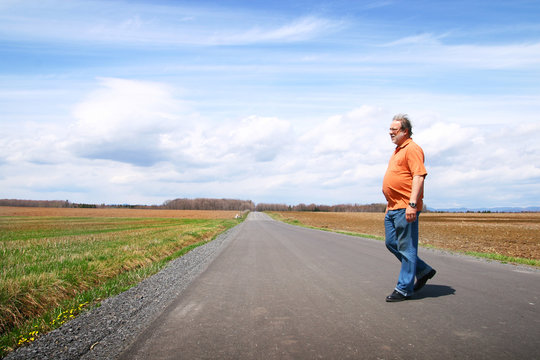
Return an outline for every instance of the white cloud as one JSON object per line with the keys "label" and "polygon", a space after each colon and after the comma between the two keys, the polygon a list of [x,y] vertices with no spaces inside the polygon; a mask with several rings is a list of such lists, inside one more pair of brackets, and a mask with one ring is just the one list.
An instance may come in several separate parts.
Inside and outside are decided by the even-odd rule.
{"label": "white cloud", "polygon": [[254,160],[263,162],[273,160],[277,155],[285,150],[292,138],[290,133],[291,129],[291,125],[289,122],[275,118],[270,118],[251,116],[238,123],[229,124],[231,128],[228,134],[221,134],[222,137],[221,142],[224,138],[228,139],[226,153],[240,153],[240,155],[246,155],[253,156]]}
{"label": "white cloud", "polygon": [[441,44],[439,40],[442,36],[437,36],[433,34],[426,33],[420,34],[412,36],[408,36],[386,43],[379,45],[382,47],[386,47],[413,46],[419,46],[423,47],[436,46],[440,46]]}
{"label": "white cloud", "polygon": [[167,134],[173,131],[178,132],[185,128],[187,113],[182,101],[174,98],[171,89],[163,84],[122,79],[105,78],[100,80],[100,88],[89,94],[84,101],[75,106],[73,114],[77,120],[73,127],[70,138],[71,146],[78,155],[93,159],[107,159],[147,166],[166,159]]}
{"label": "white cloud", "polygon": [[218,44],[246,44],[262,42],[293,42],[306,40],[325,32],[330,31],[334,31],[343,25],[338,22],[334,22],[326,19],[310,16],[296,19],[277,28],[269,27],[263,29],[256,27],[236,33],[226,34],[220,35],[210,42]]}
{"label": "white cloud", "polygon": [[32,38],[101,44],[112,43],[122,45],[143,44],[147,46],[180,45],[233,45],[275,42],[290,42],[303,41],[326,32],[332,32],[342,27],[342,22],[315,16],[286,17],[277,26],[278,20],[266,13],[250,12],[240,9],[228,9],[224,7],[208,7],[203,4],[150,5],[142,3],[127,4],[105,1],[73,1],[68,4],[62,1],[44,0],[38,4],[19,2],[4,3],[3,15],[0,15],[0,30],[15,38],[25,39]]}
{"label": "white cloud", "polygon": [[490,45],[479,46],[481,45],[468,45],[446,46],[440,47],[441,53],[432,55],[432,60],[441,63],[447,62],[453,64],[461,65],[473,68],[492,69],[523,68],[531,67],[540,65],[540,43],[534,43],[530,44]]}
{"label": "white cloud", "polygon": [[448,152],[459,151],[464,148],[468,147],[472,144],[481,144],[485,141],[476,128],[472,127],[467,127],[454,123],[437,122],[433,124],[428,128],[416,131],[413,128],[413,137],[423,148],[426,153],[433,157],[437,157],[442,154],[448,154]]}
{"label": "white cloud", "polygon": [[[218,174],[226,177],[232,176],[238,176],[238,171],[242,174],[251,169],[259,162],[266,163],[272,161],[281,154],[286,152],[294,138],[290,122],[274,118],[255,116],[251,116],[243,119],[224,121],[218,124],[207,119],[192,123],[184,129],[175,129],[168,133],[162,135],[162,149],[168,152],[171,164],[181,167],[189,166],[197,169],[194,173],[201,173],[202,169],[215,168]],[[190,174],[189,178],[194,178],[194,174]]]}
{"label": "white cloud", "polygon": [[[205,118],[194,113],[177,94],[177,90],[162,83],[107,78],[99,80],[97,86],[75,106],[73,125],[26,123],[23,127],[4,124],[0,146],[11,150],[3,153],[2,167],[4,174],[16,174],[0,179],[3,189],[9,189],[13,197],[56,198],[82,202],[141,203],[157,203],[179,196],[205,196],[234,197],[258,201],[296,203],[301,202],[334,203],[353,202],[382,202],[381,183],[393,146],[387,133],[392,114],[387,108],[364,105],[345,113],[313,120],[309,127],[298,128],[294,121],[256,115],[225,121]],[[534,141],[534,134],[540,132],[540,125],[536,122],[485,124],[473,122],[476,112],[462,117],[461,122],[448,121],[444,114],[424,109],[423,113],[410,113],[414,126],[414,138],[424,149],[429,174],[426,184],[426,203],[431,207],[498,205],[497,201],[504,201],[508,204],[527,204],[527,196],[539,196],[540,166],[540,145]],[[470,204],[471,198],[480,199],[481,204]],[[508,189],[513,189],[512,194],[501,197]]]}
{"label": "white cloud", "polygon": [[159,133],[167,130],[174,126],[180,121],[179,116],[180,112],[184,110],[180,101],[173,97],[169,88],[163,84],[122,79],[104,78],[100,80],[100,88],[89,94],[87,98],[76,106],[74,110],[74,115],[77,121],[75,130],[86,137],[103,139],[108,140],[121,138],[130,134],[145,133]]}
{"label": "white cloud", "polygon": [[320,124],[316,124],[312,129],[300,138],[303,143],[313,148],[314,153],[319,155],[333,153],[339,154],[352,152],[357,153],[362,153],[368,161],[372,153],[377,153],[380,148],[381,141],[385,134],[383,129],[387,129],[388,118],[383,110],[370,106],[364,106],[343,115],[336,115],[329,118],[324,122]]}
{"label": "white cloud", "polygon": [[15,164],[19,164],[27,162],[37,164],[59,164],[71,156],[64,148],[64,142],[66,137],[66,133],[64,124],[45,123],[30,122],[13,125],[0,122],[0,150],[0,162]]}
{"label": "white cloud", "polygon": [[511,124],[492,126],[472,125],[466,128],[450,123],[438,123],[419,134],[418,138],[424,149],[429,173],[427,183],[426,198],[429,206],[443,208],[455,206],[475,207],[505,205],[519,206],[524,204],[533,205],[540,194],[540,156],[540,146],[532,139],[531,134],[540,130],[537,124],[515,125]]}
{"label": "white cloud", "polygon": [[443,41],[449,34],[438,35],[426,33],[413,36],[407,36],[381,45],[381,49],[387,49],[392,52],[392,57],[381,57],[382,62],[394,62],[428,66],[434,65],[441,66],[480,69],[513,69],[537,67],[540,63],[540,42],[499,44],[492,45],[480,44],[448,44]]}

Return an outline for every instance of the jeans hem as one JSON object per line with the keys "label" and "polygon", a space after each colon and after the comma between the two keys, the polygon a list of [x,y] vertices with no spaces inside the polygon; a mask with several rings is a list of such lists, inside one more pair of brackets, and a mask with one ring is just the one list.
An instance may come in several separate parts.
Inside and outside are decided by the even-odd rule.
{"label": "jeans hem", "polygon": [[395,291],[396,291],[402,295],[407,297],[412,295],[413,294],[409,294],[400,289],[399,290],[396,286]]}

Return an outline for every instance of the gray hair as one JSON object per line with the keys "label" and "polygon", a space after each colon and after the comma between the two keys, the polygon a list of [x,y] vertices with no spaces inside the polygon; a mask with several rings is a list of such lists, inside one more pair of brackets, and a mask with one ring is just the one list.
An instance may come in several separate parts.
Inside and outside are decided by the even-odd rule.
{"label": "gray hair", "polygon": [[401,123],[401,130],[408,130],[408,134],[410,138],[413,134],[412,129],[412,125],[410,120],[407,114],[400,114],[402,113],[398,114],[393,117],[393,121],[397,121]]}

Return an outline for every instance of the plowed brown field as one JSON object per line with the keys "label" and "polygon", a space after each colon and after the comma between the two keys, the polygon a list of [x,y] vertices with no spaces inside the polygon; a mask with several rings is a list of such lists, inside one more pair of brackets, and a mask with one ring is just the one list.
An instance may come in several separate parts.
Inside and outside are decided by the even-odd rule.
{"label": "plowed brown field", "polygon": [[[438,248],[466,252],[475,252],[495,254],[512,257],[540,260],[540,213],[422,213],[420,217],[420,243]],[[384,237],[384,213],[334,213],[312,212],[279,212],[278,214],[284,218],[292,221],[296,220],[305,225],[332,230],[360,233]]]}
{"label": "plowed brown field", "polygon": [[218,211],[196,210],[175,210],[153,209],[139,209],[117,208],[49,208],[27,207],[4,207],[0,206],[0,216],[30,216],[89,217],[121,217],[142,218],[146,217],[161,218],[175,218],[198,219],[230,219],[241,212],[235,211]]}

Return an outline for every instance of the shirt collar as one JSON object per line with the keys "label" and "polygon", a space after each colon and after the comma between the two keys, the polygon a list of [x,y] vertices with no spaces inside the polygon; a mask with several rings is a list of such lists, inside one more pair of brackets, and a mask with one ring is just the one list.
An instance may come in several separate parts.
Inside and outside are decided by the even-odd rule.
{"label": "shirt collar", "polygon": [[412,138],[409,138],[407,139],[400,145],[395,148],[397,149],[404,148],[406,146],[411,142],[412,142]]}

